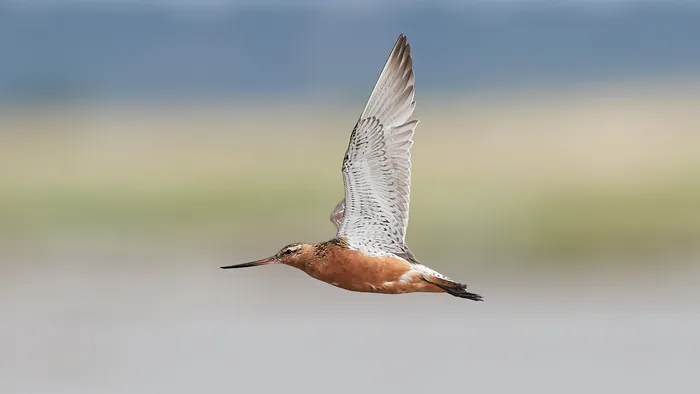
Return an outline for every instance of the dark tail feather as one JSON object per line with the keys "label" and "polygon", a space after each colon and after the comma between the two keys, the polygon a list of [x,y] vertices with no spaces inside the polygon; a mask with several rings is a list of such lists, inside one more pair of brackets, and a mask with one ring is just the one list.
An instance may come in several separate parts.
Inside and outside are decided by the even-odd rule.
{"label": "dark tail feather", "polygon": [[448,288],[440,286],[450,294],[450,295],[461,298],[469,299],[475,301],[483,301],[483,297],[479,294],[473,293],[466,291],[466,286],[458,288]]}
{"label": "dark tail feather", "polygon": [[[483,301],[483,297],[480,295],[466,291],[467,285],[455,282],[444,280],[425,280],[435,285],[444,290],[449,294],[456,297],[468,299],[475,301]],[[435,283],[437,282],[443,282],[441,283]]]}

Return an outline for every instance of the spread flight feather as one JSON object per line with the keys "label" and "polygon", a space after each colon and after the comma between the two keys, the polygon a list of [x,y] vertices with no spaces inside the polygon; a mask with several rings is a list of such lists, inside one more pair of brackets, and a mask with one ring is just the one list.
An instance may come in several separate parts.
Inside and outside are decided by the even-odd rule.
{"label": "spread flight feather", "polygon": [[394,46],[363,111],[353,130],[343,162],[342,170],[346,197],[336,207],[331,216],[331,220],[338,229],[337,236],[344,239],[351,248],[363,251],[371,255],[395,255],[416,262],[405,244],[405,237],[408,220],[410,196],[410,149],[417,120],[407,121],[414,109],[414,76],[409,44],[402,33]]}

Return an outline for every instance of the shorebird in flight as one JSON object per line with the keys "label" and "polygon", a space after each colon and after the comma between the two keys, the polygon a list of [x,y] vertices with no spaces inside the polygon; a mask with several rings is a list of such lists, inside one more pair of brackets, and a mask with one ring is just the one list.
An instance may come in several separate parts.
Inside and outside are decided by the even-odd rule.
{"label": "shorebird in flight", "polygon": [[394,46],[365,107],[352,132],[342,166],[345,196],[336,206],[330,218],[337,230],[336,237],[324,243],[296,243],[286,246],[273,256],[252,262],[222,267],[227,269],[276,264],[285,264],[302,270],[312,277],[338,287],[353,291],[392,294],[419,292],[446,293],[458,297],[481,302],[482,296],[466,291],[466,285],[452,280],[420,263],[405,244],[405,237],[408,220],[410,193],[410,148],[418,120],[407,121],[414,109],[414,77],[410,47],[405,36],[401,34]]}

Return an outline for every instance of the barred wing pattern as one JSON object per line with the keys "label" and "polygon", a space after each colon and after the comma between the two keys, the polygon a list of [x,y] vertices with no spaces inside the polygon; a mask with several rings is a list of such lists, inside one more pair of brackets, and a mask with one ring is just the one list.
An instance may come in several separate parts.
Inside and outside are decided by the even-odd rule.
{"label": "barred wing pattern", "polygon": [[345,189],[345,198],[334,210],[331,219],[338,228],[337,236],[345,239],[350,247],[374,255],[404,255],[408,250],[405,245],[405,237],[408,220],[410,195],[410,149],[417,120],[407,122],[414,109],[414,78],[410,48],[404,35],[400,35],[383,69],[365,108],[351,135],[350,142],[344,158],[342,169]]}

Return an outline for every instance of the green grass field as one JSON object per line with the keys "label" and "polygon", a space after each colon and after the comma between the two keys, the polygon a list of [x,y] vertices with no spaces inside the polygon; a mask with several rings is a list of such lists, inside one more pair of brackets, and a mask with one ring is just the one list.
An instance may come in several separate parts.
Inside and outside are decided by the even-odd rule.
{"label": "green grass field", "polygon": [[[573,94],[476,101],[463,99],[444,106],[446,99],[426,99],[415,113],[420,120],[413,150],[413,188],[408,240],[414,251],[453,258],[464,251],[472,257],[518,256],[531,261],[547,259],[617,256],[632,260],[652,256],[700,254],[700,110],[700,97],[678,92],[659,94],[647,91],[607,90]],[[243,107],[232,103],[216,106],[199,105],[188,108],[101,108],[28,109],[0,116],[0,242],[100,235],[106,238],[132,237],[167,245],[205,244],[217,248],[257,245],[277,245],[278,241],[320,240],[334,234],[327,214],[342,197],[341,159],[359,108],[337,105],[272,106],[271,111],[255,105]]]}

